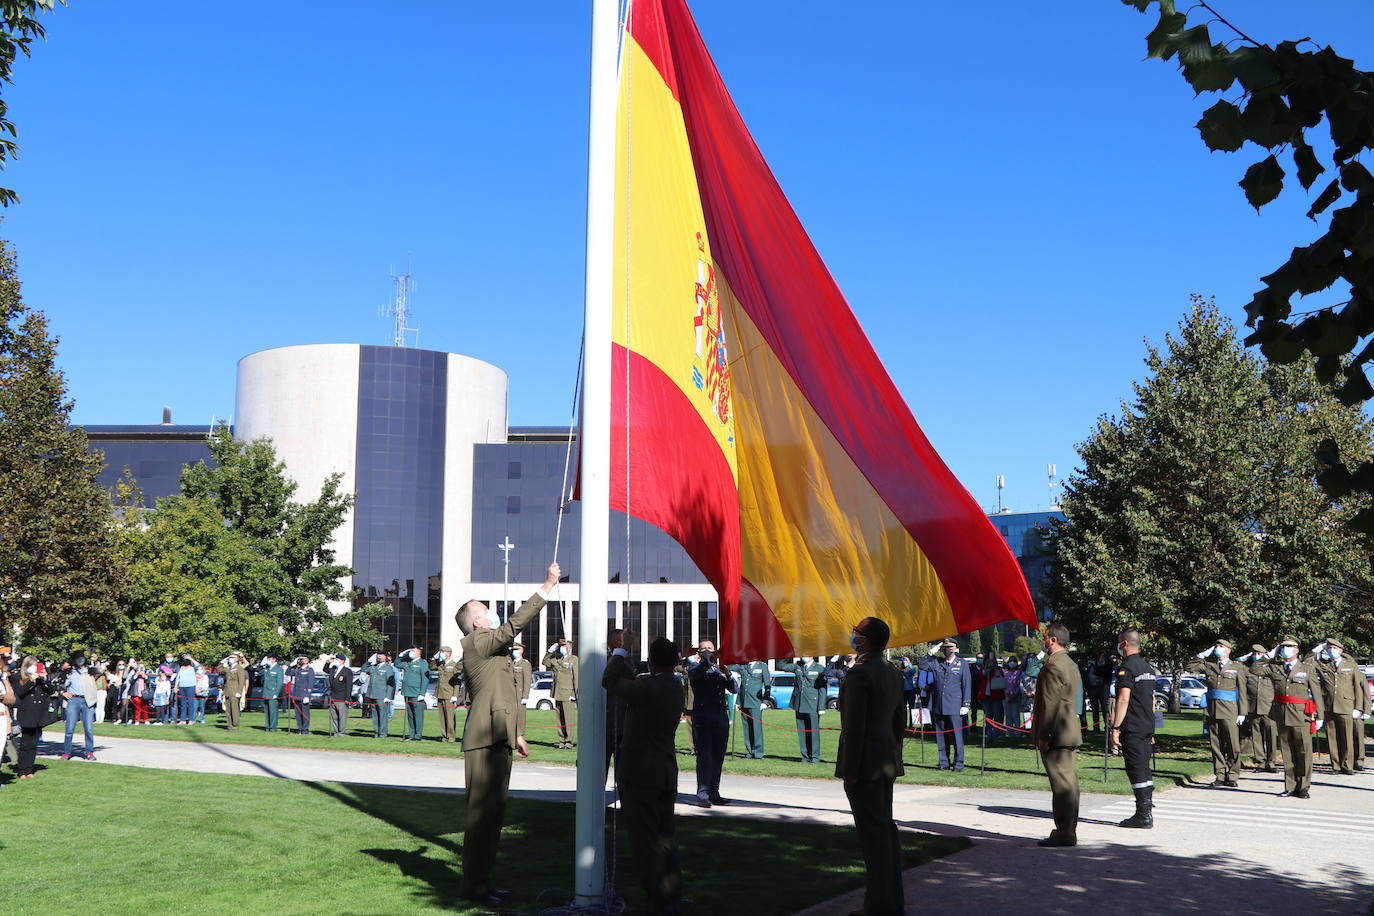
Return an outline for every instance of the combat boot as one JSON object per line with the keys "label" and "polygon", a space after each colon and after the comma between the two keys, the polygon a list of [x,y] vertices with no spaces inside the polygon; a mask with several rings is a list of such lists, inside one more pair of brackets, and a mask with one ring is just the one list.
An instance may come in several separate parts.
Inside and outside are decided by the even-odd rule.
{"label": "combat boot", "polygon": [[1132,816],[1120,822],[1119,827],[1149,829],[1153,828],[1152,801],[1153,787],[1134,788],[1136,811]]}

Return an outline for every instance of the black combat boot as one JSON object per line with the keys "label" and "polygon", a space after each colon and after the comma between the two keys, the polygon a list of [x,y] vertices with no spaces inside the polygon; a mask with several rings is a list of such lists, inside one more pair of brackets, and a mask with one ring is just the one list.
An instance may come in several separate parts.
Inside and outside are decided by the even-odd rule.
{"label": "black combat boot", "polygon": [[1132,816],[1120,822],[1119,827],[1149,829],[1153,828],[1152,801],[1153,787],[1134,788],[1136,804],[1136,811]]}

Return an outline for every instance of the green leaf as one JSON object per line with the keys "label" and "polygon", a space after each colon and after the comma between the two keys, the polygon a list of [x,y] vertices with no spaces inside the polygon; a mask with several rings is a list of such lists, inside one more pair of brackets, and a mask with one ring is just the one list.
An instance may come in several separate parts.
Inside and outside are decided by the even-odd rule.
{"label": "green leaf", "polygon": [[1241,110],[1230,102],[1222,100],[1207,109],[1197,123],[1197,127],[1204,142],[1211,151],[1235,152],[1244,144],[1245,138],[1241,123]]}
{"label": "green leaf", "polygon": [[1186,15],[1170,11],[1166,12],[1162,11],[1156,27],[1146,36],[1147,50],[1147,58],[1169,59],[1176,51],[1175,43],[1179,38],[1179,34],[1186,23]]}
{"label": "green leaf", "polygon": [[1247,138],[1264,147],[1271,148],[1292,140],[1299,127],[1297,120],[1282,98],[1275,94],[1258,94],[1253,96],[1242,113],[1242,126]]}
{"label": "green leaf", "polygon": [[1273,49],[1266,47],[1243,46],[1230,53],[1230,62],[1232,71],[1246,92],[1251,93],[1272,87],[1279,81],[1280,77]]}
{"label": "green leaf", "polygon": [[1353,368],[1347,371],[1346,382],[1337,388],[1335,393],[1338,400],[1346,406],[1354,406],[1362,403],[1374,397],[1374,387],[1370,383],[1368,378],[1362,369]]}
{"label": "green leaf", "polygon": [[1250,166],[1239,183],[1249,203],[1257,210],[1277,197],[1282,189],[1285,173],[1275,156],[1271,154],[1263,160]]}
{"label": "green leaf", "polygon": [[1308,211],[1306,215],[1314,220],[1316,216],[1324,211],[1342,195],[1339,179],[1333,179],[1321,193]]}
{"label": "green leaf", "polygon": [[1230,87],[1236,80],[1230,66],[1229,53],[1223,45],[1215,45],[1212,50],[1212,55],[1208,60],[1185,64],[1181,68],[1183,76],[1193,88],[1196,94],[1211,91],[1222,91]]}
{"label": "green leaf", "polygon": [[1203,24],[1186,30],[1179,34],[1173,43],[1177,51],[1181,64],[1201,64],[1211,61],[1214,56],[1214,47],[1207,26]]}
{"label": "green leaf", "polygon": [[1342,185],[1348,190],[1362,195],[1374,191],[1374,178],[1360,162],[1351,161],[1344,164],[1341,168],[1340,173]]}
{"label": "green leaf", "polygon": [[1305,190],[1309,190],[1318,175],[1322,174],[1325,170],[1324,166],[1318,161],[1312,147],[1305,142],[1301,142],[1294,148],[1293,157],[1298,179]]}

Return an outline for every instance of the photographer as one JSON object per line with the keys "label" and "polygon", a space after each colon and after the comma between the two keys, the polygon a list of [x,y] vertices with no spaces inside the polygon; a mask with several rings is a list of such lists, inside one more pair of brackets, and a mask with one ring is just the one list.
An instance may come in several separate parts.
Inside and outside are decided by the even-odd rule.
{"label": "photographer", "polygon": [[20,737],[16,770],[19,779],[33,778],[38,736],[47,720],[51,698],[54,691],[47,678],[45,669],[34,656],[28,656],[23,661],[19,674],[11,677],[11,682],[16,701],[15,713],[20,729]]}
{"label": "photographer", "polygon": [[737,685],[733,676],[719,660],[712,640],[701,640],[696,653],[701,661],[688,669],[687,675],[693,694],[693,725],[697,757],[697,797],[699,807],[730,804],[720,794],[719,787],[729,725],[725,694],[737,692]]}

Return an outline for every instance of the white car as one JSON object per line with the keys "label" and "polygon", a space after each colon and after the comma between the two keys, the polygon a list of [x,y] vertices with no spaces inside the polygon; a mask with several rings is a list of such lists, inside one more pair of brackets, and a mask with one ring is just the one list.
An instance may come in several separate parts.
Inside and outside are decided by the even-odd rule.
{"label": "white car", "polygon": [[552,710],[555,704],[552,696],[553,680],[553,673],[546,671],[536,671],[533,675],[529,696],[522,700],[523,705],[528,709]]}

